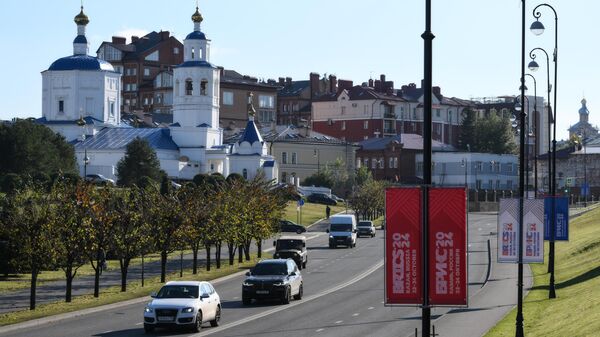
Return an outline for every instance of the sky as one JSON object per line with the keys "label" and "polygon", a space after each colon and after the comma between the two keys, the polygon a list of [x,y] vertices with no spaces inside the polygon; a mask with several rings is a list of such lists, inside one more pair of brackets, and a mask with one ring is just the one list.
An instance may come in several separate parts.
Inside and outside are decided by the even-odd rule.
{"label": "sky", "polygon": [[[326,0],[200,0],[199,6],[204,19],[202,30],[212,42],[211,63],[259,78],[291,77],[295,80],[308,79],[309,73],[332,74],[359,84],[383,74],[399,88],[402,84],[419,83],[423,77],[423,41],[421,37],[425,26],[425,1],[400,0]],[[521,0],[432,0],[433,64],[433,84],[440,87],[444,96],[465,99],[519,94],[521,49]],[[0,64],[4,65],[4,80],[0,82],[0,121],[17,117],[41,117],[41,72],[47,69],[54,60],[72,54],[72,42],[77,33],[73,18],[79,11],[80,0],[3,0],[0,15],[0,27],[4,52],[0,53]],[[600,9],[600,1],[594,0],[548,1],[558,12],[558,61],[557,130],[559,139],[568,138],[567,128],[579,120],[578,112],[583,96],[587,99],[591,125],[600,125],[600,69],[593,60],[600,56],[600,45],[597,40],[600,29],[594,24]],[[90,19],[87,34],[93,56],[102,41],[110,41],[112,36],[140,36],[152,31],[168,30],[181,40],[194,29],[191,18],[196,6],[196,0],[84,0],[85,12]],[[542,46],[551,56],[554,46],[555,25],[553,11],[542,7],[540,20],[546,27],[546,32],[538,37],[529,32],[529,26],[533,20],[532,10],[539,2],[527,1],[526,24],[526,51]],[[538,95],[542,97],[547,82],[545,58],[540,55],[537,59],[541,69],[534,73],[538,83]],[[533,94],[533,85],[528,82],[529,94]],[[550,60],[552,83],[554,66]]]}

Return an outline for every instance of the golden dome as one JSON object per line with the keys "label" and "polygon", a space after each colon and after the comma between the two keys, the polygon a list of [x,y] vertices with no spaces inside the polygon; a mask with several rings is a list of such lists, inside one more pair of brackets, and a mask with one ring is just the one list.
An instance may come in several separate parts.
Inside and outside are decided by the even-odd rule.
{"label": "golden dome", "polygon": [[193,22],[196,23],[201,23],[203,20],[203,18],[200,12],[199,11],[198,7],[196,7],[196,11],[191,17]]}
{"label": "golden dome", "polygon": [[83,11],[83,7],[82,5],[80,13],[76,16],[75,15],[74,22],[78,25],[86,25],[89,23],[89,19],[87,15],[85,15]]}

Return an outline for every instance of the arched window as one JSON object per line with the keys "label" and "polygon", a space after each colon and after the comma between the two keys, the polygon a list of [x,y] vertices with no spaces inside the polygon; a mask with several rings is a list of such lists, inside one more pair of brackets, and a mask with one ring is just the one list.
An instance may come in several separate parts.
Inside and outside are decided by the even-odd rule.
{"label": "arched window", "polygon": [[193,83],[191,79],[187,79],[185,85],[186,95],[192,95],[193,93]]}
{"label": "arched window", "polygon": [[194,59],[195,59],[195,49],[196,48],[192,47],[191,52],[191,58]]}
{"label": "arched window", "polygon": [[178,96],[179,94],[179,86],[180,84],[178,80],[176,80],[174,88],[174,92],[175,96]]}
{"label": "arched window", "polygon": [[248,172],[246,168],[244,168],[242,174],[242,176],[245,178],[243,179],[248,179]]}
{"label": "arched window", "polygon": [[282,172],[282,182],[284,183],[288,183],[287,178],[287,172]]}
{"label": "arched window", "polygon": [[200,91],[201,95],[207,95],[207,85],[208,81],[205,79],[204,78],[201,82],[201,90],[200,88],[201,92]]}

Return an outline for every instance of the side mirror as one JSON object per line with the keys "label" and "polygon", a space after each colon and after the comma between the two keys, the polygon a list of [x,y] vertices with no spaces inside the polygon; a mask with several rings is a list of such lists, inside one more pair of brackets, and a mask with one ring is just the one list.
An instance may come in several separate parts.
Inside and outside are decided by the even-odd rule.
{"label": "side mirror", "polygon": [[251,276],[251,272],[249,271],[244,274],[247,276]]}
{"label": "side mirror", "polygon": [[156,298],[157,296],[157,292],[152,292],[150,295],[151,298]]}
{"label": "side mirror", "polygon": [[205,293],[204,293],[202,294],[201,294],[200,298],[203,299],[209,298],[209,294]]}
{"label": "side mirror", "polygon": [[326,229],[326,233],[329,233],[331,231],[328,229]]}

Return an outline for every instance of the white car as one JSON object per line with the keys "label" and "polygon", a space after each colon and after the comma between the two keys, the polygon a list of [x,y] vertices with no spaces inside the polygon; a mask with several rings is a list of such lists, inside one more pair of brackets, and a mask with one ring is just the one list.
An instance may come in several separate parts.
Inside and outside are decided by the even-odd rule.
{"label": "white car", "polygon": [[115,181],[100,174],[88,174],[85,178],[85,180],[93,183],[102,185],[105,184],[109,184],[114,185]]}
{"label": "white car", "polygon": [[221,316],[221,304],[219,296],[213,287],[209,282],[193,281],[172,281],[165,284],[157,294],[152,294],[153,300],[147,304],[144,310],[144,328],[147,333],[152,332],[155,328],[160,327],[172,328],[173,327],[191,327],[196,333],[200,330],[203,323],[208,322],[214,327],[218,326]]}

